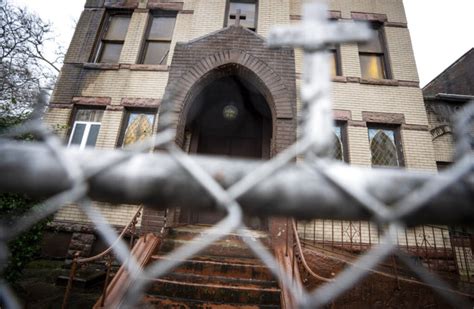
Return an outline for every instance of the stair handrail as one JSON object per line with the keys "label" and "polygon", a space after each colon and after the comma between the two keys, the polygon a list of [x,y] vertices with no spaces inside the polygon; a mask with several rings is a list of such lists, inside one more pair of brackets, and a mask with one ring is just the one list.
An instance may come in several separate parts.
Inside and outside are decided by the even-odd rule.
{"label": "stair handrail", "polygon": [[113,263],[112,255],[114,247],[122,240],[125,235],[129,232],[131,236],[130,243],[130,247],[132,247],[136,230],[136,226],[138,222],[138,220],[142,213],[143,205],[141,205],[128,223],[117,238],[112,245],[102,252],[92,257],[80,258],[79,251],[75,253],[71,264],[71,268],[64,296],[62,305],[61,309],[66,309],[69,298],[72,288],[74,279],[77,272],[78,268],[82,265],[96,261],[107,256],[107,260],[106,264],[107,268],[103,291],[103,295],[105,296],[101,298],[105,301],[105,297],[107,288],[110,278],[110,271]]}
{"label": "stair handrail", "polygon": [[[311,268],[308,264],[304,255],[304,254],[299,236],[296,225],[295,221],[292,217],[291,221],[292,231],[293,229],[294,246],[297,250],[299,254],[299,259],[304,268],[309,274],[315,278],[324,282],[332,282],[335,280],[333,279],[324,277],[324,276],[319,275],[311,269]],[[296,261],[296,256],[297,254],[293,248],[293,261]]]}

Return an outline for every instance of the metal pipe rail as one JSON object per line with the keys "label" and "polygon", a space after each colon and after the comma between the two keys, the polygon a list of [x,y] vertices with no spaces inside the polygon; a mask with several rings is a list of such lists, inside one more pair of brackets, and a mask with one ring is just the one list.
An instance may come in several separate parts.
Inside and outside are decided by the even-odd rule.
{"label": "metal pipe rail", "polygon": [[76,252],[72,261],[71,268],[68,281],[63,299],[62,306],[61,308],[63,309],[67,308],[69,299],[73,285],[74,279],[76,275],[78,269],[83,265],[97,261],[103,258],[106,258],[106,277],[104,283],[103,290],[103,294],[101,298],[101,305],[103,306],[105,299],[107,295],[107,290],[110,278],[110,273],[112,265],[113,259],[113,250],[116,245],[121,241],[128,232],[131,236],[130,243],[130,248],[133,247],[136,225],[140,216],[141,216],[143,209],[141,205],[132,218],[126,226],[122,230],[122,231],[114,243],[102,252],[94,256],[85,258],[80,258],[79,253],[80,252]]}
{"label": "metal pipe rail", "polygon": [[[471,224],[474,220],[474,156],[469,155],[445,172],[438,174],[415,172],[403,170],[360,168],[330,161],[320,161],[317,169],[305,163],[288,164],[265,181],[260,183],[238,199],[244,213],[263,217],[280,216],[308,219],[371,220],[371,213],[355,199],[346,193],[327,176],[337,177],[339,183],[346,184],[361,193],[369,194],[386,205],[398,203],[413,192],[428,188],[430,197],[416,210],[408,213],[400,212],[393,208],[393,219],[398,219],[409,225],[432,224]],[[133,154],[117,150],[83,150],[69,148],[62,151],[69,160],[77,163],[87,177],[88,196],[95,200],[113,203],[140,204],[157,209],[164,209],[172,207],[191,207],[198,210],[212,209],[216,206],[213,198],[170,155],[163,153]],[[39,143],[13,142],[0,142],[0,192],[11,192],[24,193],[33,197],[54,195],[73,187],[73,179],[69,179],[66,172],[47,147]],[[192,158],[226,189],[262,164],[262,161],[241,160],[196,156]],[[103,172],[95,174],[95,170],[114,161],[121,163],[110,166]],[[444,189],[436,192],[436,182],[441,184]],[[325,173],[320,172],[322,165]]]}

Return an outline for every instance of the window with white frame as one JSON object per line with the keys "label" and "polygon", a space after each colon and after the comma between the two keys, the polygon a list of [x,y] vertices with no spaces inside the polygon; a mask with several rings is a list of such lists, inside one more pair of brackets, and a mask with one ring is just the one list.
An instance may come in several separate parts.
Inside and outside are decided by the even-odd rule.
{"label": "window with white frame", "polygon": [[84,149],[86,147],[95,147],[97,139],[101,126],[101,122],[104,110],[98,109],[77,109],[75,113],[72,129],[69,140],[68,146],[74,145],[79,147],[80,149]]}

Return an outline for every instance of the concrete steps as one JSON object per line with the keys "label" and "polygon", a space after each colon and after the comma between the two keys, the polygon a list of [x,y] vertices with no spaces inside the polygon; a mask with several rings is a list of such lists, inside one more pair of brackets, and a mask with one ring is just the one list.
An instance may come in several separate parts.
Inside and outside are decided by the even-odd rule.
{"label": "concrete steps", "polygon": [[[280,289],[269,269],[260,262],[242,240],[236,234],[229,234],[208,248],[192,259],[184,261],[171,273],[161,278],[153,280],[151,288],[147,291],[146,302],[158,308],[280,308]],[[188,245],[208,227],[204,226],[186,226],[177,228],[171,230],[159,249],[151,258],[149,262],[167,260],[166,254],[183,245]],[[252,232],[252,237],[260,239],[268,245],[268,235],[262,232]]]}

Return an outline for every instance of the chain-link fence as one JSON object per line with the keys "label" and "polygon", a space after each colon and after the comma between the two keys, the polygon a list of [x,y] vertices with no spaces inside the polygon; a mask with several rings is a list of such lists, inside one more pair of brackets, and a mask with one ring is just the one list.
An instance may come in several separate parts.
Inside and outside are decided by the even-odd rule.
{"label": "chain-link fence", "polygon": [[[116,243],[113,249],[118,260],[127,268],[131,284],[122,307],[130,307],[138,304],[152,279],[165,275],[183,261],[195,255],[229,233],[238,233],[251,250],[273,273],[296,300],[300,307],[320,307],[330,303],[359,282],[389,255],[395,255],[454,307],[471,307],[466,300],[450,292],[450,287],[435,275],[414,262],[397,244],[398,232],[407,225],[472,223],[474,218],[472,203],[474,184],[471,123],[474,113],[474,104],[467,107],[458,121],[457,134],[457,163],[439,175],[425,174],[398,170],[358,168],[324,158],[332,142],[332,121],[328,62],[322,49],[329,43],[366,39],[363,29],[351,31],[339,26],[328,32],[336,37],[327,38],[326,34],[307,48],[303,39],[301,44],[309,54],[305,68],[307,76],[302,93],[303,105],[301,135],[294,145],[265,162],[206,157],[194,157],[185,153],[174,144],[175,133],[168,124],[174,121],[167,111],[173,103],[173,95],[168,93],[160,111],[160,125],[163,129],[148,139],[122,150],[79,150],[65,147],[61,140],[49,131],[41,121],[41,111],[46,104],[46,97],[42,96],[32,119],[2,135],[0,150],[0,190],[4,192],[21,192],[36,196],[52,196],[13,224],[3,224],[0,229],[1,265],[5,265],[8,256],[7,243],[37,222],[55,213],[65,205],[75,203],[93,223],[108,245],[115,244],[118,235],[90,200],[131,204],[158,205],[161,210],[180,204],[197,210],[206,209],[213,201],[219,209],[226,212],[226,217],[194,240],[191,245],[179,247],[164,259],[141,269],[124,241]],[[286,272],[282,271],[272,253],[261,243],[253,238],[243,220],[244,214],[266,217],[275,216],[293,217],[303,219],[354,220],[370,220],[373,225],[385,227],[377,243],[367,247],[356,261],[330,281],[323,284],[313,291],[306,291]],[[6,282],[2,281],[0,291],[3,302],[7,308],[19,308],[19,302]],[[14,138],[27,133],[35,135],[39,142],[19,142]],[[325,16],[326,8],[317,6],[306,8],[319,16]],[[148,150],[158,148],[165,150],[151,154]],[[283,33],[278,31],[273,40]],[[294,163],[297,157],[304,159]]]}

